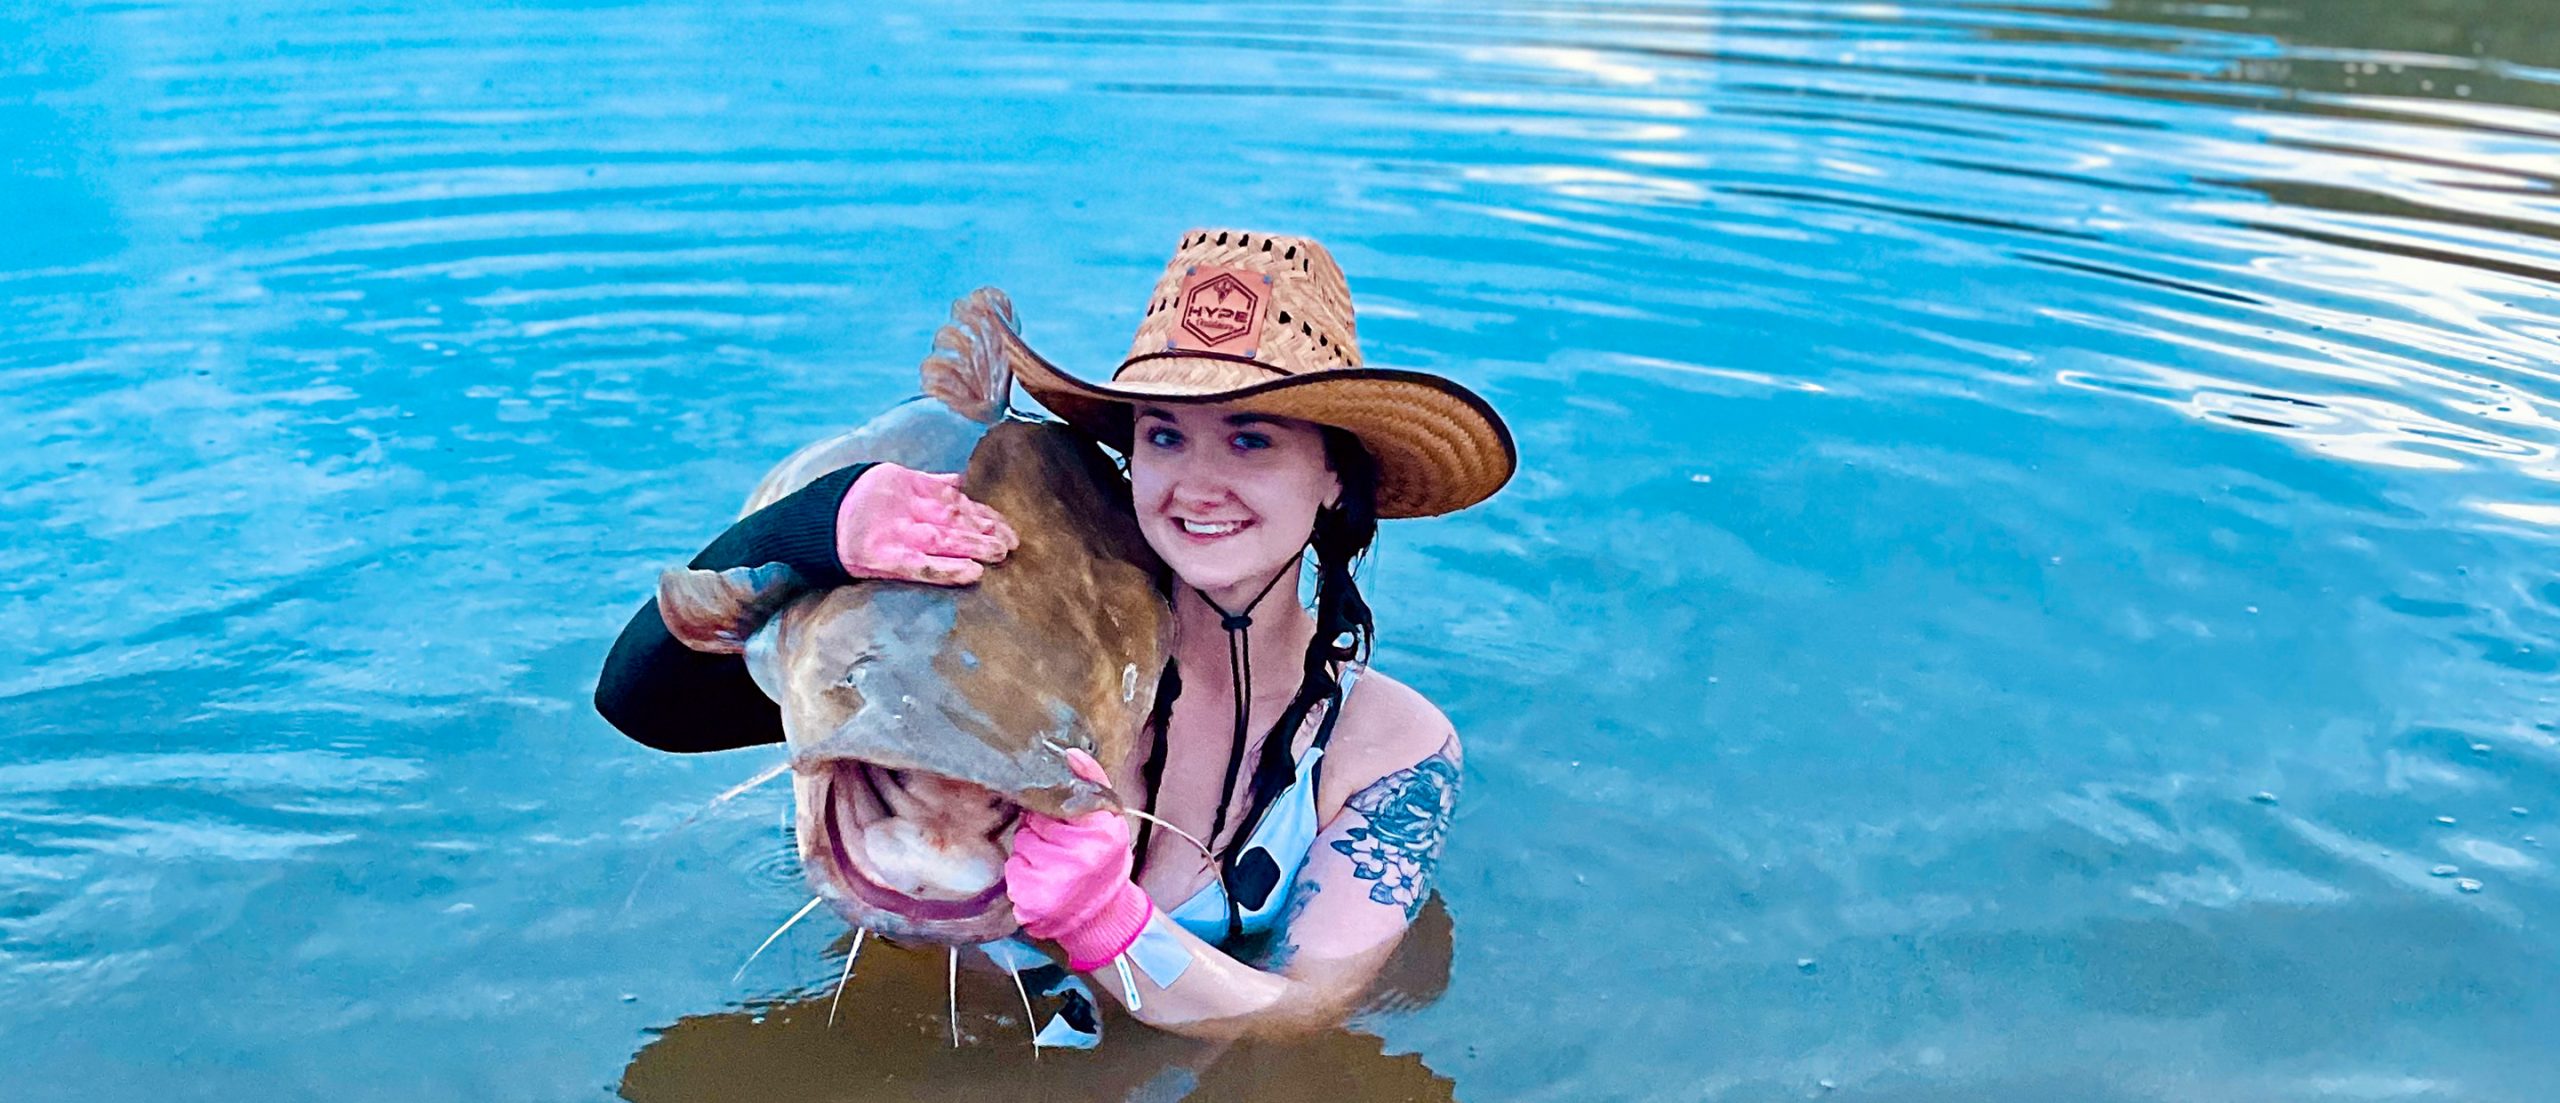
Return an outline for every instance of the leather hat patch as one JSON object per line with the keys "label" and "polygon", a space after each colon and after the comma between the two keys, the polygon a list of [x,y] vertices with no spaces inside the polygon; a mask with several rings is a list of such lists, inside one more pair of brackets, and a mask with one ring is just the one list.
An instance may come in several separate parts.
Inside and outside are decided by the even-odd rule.
{"label": "leather hat patch", "polygon": [[1248,271],[1200,265],[1186,274],[1174,299],[1178,317],[1174,342],[1182,347],[1250,356],[1258,347],[1264,312],[1268,306],[1271,289],[1266,276]]}

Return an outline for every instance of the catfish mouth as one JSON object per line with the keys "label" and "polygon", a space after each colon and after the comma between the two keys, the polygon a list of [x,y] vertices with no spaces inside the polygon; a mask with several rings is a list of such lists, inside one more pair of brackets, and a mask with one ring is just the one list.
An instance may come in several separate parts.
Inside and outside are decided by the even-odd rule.
{"label": "catfish mouth", "polygon": [[933,774],[896,770],[857,760],[830,760],[795,774],[801,859],[811,887],[850,923],[887,935],[953,943],[983,941],[1010,934],[1016,926],[1004,888],[1003,869],[1022,810],[1019,804],[978,786]]}

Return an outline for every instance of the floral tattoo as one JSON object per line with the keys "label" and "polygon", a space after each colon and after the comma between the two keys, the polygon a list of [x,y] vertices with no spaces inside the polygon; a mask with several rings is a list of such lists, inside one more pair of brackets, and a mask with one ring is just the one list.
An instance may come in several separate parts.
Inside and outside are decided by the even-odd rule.
{"label": "floral tattoo", "polygon": [[1402,908],[1408,921],[1419,912],[1441,853],[1459,781],[1457,766],[1445,750],[1415,765],[1382,778],[1351,798],[1348,806],[1363,814],[1367,825],[1348,830],[1348,838],[1331,843],[1333,848],[1352,859],[1356,878],[1373,882],[1368,895],[1372,901]]}

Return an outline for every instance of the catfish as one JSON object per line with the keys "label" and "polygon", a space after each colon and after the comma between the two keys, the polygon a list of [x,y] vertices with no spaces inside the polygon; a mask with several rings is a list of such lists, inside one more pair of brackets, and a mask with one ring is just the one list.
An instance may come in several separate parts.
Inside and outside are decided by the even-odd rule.
{"label": "catfish", "polygon": [[1172,609],[1159,583],[1165,571],[1137,529],[1124,476],[1093,441],[1057,422],[1033,420],[1008,409],[1013,376],[993,327],[1017,328],[1010,303],[991,287],[956,302],[921,369],[921,392],[859,427],[801,448],[771,470],[745,501],[743,516],[834,470],[859,462],[888,462],[927,472],[962,471],[962,491],[1006,517],[1020,544],[972,585],[952,587],[876,579],[817,589],[785,565],[663,572],[657,588],[662,616],[675,636],[696,651],[742,654],[757,685],[779,705],[793,784],[798,855],[811,890],[852,926],[893,938],[956,945],[985,942],[1016,930],[1001,871],[1023,810],[1064,817],[1122,805],[1117,793],[1070,770],[1065,754],[1075,748],[1113,770],[1133,752],[1169,657]]}

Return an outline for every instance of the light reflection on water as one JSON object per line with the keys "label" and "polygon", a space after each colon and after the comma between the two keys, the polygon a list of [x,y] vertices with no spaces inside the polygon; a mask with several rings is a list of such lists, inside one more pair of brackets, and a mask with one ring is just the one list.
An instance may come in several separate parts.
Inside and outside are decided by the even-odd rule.
{"label": "light reflection on water", "polygon": [[[845,1098],[899,1098],[920,1080],[994,1094],[1194,1082],[1200,1097],[1314,1097],[1975,1099],[2538,1099],[2555,1068],[2560,581],[2550,571],[2560,475],[2560,27],[2532,0],[2283,4],[962,5],[905,14],[787,3],[704,6],[70,5],[0,9],[0,399],[18,438],[0,451],[0,603],[15,628],[0,687],[0,1025],[36,1098],[690,1096],[742,1075]],[[948,300],[986,282],[1011,292],[1033,340],[1071,364],[1107,364],[1174,235],[1209,223],[1318,234],[1352,271],[1371,360],[1462,377],[1512,417],[1526,465],[1500,499],[1458,518],[1391,526],[1373,569],[1388,668],[1439,700],[1468,734],[1470,778],[1445,882],[1447,971],[1344,1035],[1214,1061],[1119,1029],[1108,1061],[1073,1072],[1030,1066],[996,991],[963,1012],[982,1044],[948,1057],[932,961],[883,954],[846,1041],[784,1022],[834,978],[834,932],[798,931],[734,988],[735,961],[798,902],[773,866],[773,793],[679,824],[766,757],[665,758],[618,741],[584,706],[602,647],[657,566],[692,549],[782,452],[901,397]]]}

